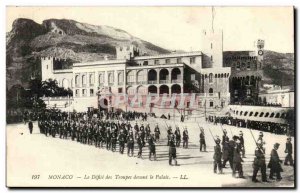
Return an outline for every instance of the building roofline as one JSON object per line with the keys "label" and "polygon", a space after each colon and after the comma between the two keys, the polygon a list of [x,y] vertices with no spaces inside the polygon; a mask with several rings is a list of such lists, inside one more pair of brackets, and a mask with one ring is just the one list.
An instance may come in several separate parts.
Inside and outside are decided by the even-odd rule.
{"label": "building roofline", "polygon": [[81,66],[99,65],[103,65],[118,64],[124,64],[129,60],[125,60],[123,59],[121,60],[103,60],[90,62],[74,63],[73,65],[74,67]]}
{"label": "building roofline", "polygon": [[148,56],[140,56],[134,57],[134,60],[143,60],[148,59],[165,58],[172,58],[176,57],[193,56],[202,55],[202,52],[200,51],[196,51],[194,52],[189,52],[177,53],[163,54]]}

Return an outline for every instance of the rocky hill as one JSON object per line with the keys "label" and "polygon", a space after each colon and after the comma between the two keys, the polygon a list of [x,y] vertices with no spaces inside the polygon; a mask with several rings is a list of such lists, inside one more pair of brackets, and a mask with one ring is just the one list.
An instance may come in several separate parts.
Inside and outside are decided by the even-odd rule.
{"label": "rocky hill", "polygon": [[[147,55],[162,54],[171,52],[168,50],[157,46],[151,43],[135,37],[122,30],[107,26],[97,26],[79,22],[72,20],[60,19],[51,19],[43,21],[41,25],[29,19],[18,19],[13,22],[12,30],[6,34],[7,41],[6,48],[6,67],[7,89],[11,88],[14,85],[20,85],[26,87],[31,77],[35,77],[40,76],[41,72],[40,67],[40,57],[45,56],[55,56],[61,58],[68,58],[70,62],[79,62],[101,60],[106,56],[111,59],[115,57],[115,46],[123,46],[132,44],[137,46]],[[289,85],[293,84],[294,78],[294,54],[286,54],[269,51],[265,51],[264,77],[264,82],[271,83]]]}
{"label": "rocky hill", "polygon": [[72,20],[60,19],[62,20],[53,19],[45,20],[41,25],[29,19],[18,19],[14,21],[11,32],[6,34],[7,41],[6,48],[7,48],[6,55],[7,58],[6,67],[7,86],[8,90],[11,86],[19,84],[25,87],[32,76],[40,76],[40,56],[55,56],[61,58],[68,58],[75,62],[102,60],[105,55],[109,58],[115,58],[115,46],[124,46],[132,44],[137,46],[147,55],[169,53],[170,51],[138,38],[137,38],[122,30],[107,26],[98,26],[82,23]]}

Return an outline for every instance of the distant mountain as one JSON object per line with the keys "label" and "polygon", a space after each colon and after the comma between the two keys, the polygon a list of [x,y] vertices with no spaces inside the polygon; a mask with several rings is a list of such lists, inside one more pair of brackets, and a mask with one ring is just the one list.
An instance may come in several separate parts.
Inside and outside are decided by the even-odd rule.
{"label": "distant mountain", "polygon": [[13,22],[12,30],[6,34],[7,42],[6,47],[7,49],[6,54],[7,60],[6,64],[7,78],[7,89],[14,85],[19,84],[23,86],[27,85],[32,75],[35,76],[40,76],[40,56],[55,56],[61,58],[68,58],[75,62],[93,61],[98,60],[103,60],[105,54],[110,59],[115,58],[115,46],[124,46],[132,44],[137,46],[147,55],[170,53],[169,50],[159,47],[151,43],[135,37],[122,30],[107,26],[97,26],[79,22],[72,20],[60,19],[49,19],[40,24],[28,19],[18,19]]}
{"label": "distant mountain", "polygon": [[[132,44],[137,46],[147,55],[151,55],[171,53],[170,51],[138,38],[131,35],[126,31],[108,26],[97,26],[78,22],[73,20],[59,19],[48,19],[39,24],[32,20],[19,18],[13,22],[12,30],[6,34],[6,67],[7,89],[11,88],[14,85],[28,86],[29,81],[32,76],[36,77],[41,75],[40,62],[40,56],[55,56],[61,58],[69,58],[69,65],[73,62],[80,62],[102,60],[105,55],[112,60],[115,56],[115,46],[124,46]],[[263,68],[264,74],[264,82],[269,83],[288,85],[293,84],[294,78],[294,54],[286,54],[269,51],[265,51],[265,63]]]}

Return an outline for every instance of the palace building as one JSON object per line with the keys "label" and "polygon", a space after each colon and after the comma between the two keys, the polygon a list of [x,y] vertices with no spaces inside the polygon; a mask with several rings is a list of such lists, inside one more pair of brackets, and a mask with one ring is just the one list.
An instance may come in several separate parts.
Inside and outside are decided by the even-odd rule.
{"label": "palace building", "polygon": [[[260,77],[259,72],[263,58],[260,51],[252,51],[244,53],[237,57],[235,56],[226,57],[223,63],[223,32],[220,30],[203,31],[202,38],[203,50],[195,52],[175,53],[147,56],[141,54],[142,50],[132,45],[128,45],[120,47],[116,47],[116,59],[106,59],[100,61],[76,63],[72,64],[72,69],[54,70],[54,65],[62,60],[52,57],[45,57],[41,59],[42,71],[42,80],[53,79],[57,81],[59,86],[72,89],[73,95],[66,106],[71,105],[73,110],[80,111],[85,111],[90,107],[99,108],[99,96],[109,93],[114,94],[126,94],[131,95],[138,94],[146,97],[150,93],[160,95],[166,94],[170,96],[175,93],[195,93],[198,103],[199,108],[204,108],[211,111],[225,107],[232,103],[237,103],[251,98],[258,99],[258,92]],[[49,107],[60,104],[63,108],[66,98],[44,98],[44,100]],[[264,42],[259,39],[257,47],[262,50]],[[147,112],[151,112],[154,110],[147,107],[139,110]],[[189,108],[189,101],[185,101],[186,108]],[[109,98],[104,102],[110,104]]]}

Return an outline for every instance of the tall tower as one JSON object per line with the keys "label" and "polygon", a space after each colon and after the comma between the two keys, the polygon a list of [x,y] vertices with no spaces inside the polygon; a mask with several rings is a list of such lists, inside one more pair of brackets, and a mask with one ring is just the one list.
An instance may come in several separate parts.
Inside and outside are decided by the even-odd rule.
{"label": "tall tower", "polygon": [[264,47],[265,43],[264,40],[258,39],[256,43],[256,48],[257,64],[259,69],[261,69],[263,64],[264,54]]}
{"label": "tall tower", "polygon": [[136,56],[139,56],[139,49],[133,45],[129,45],[131,46],[126,46],[116,47],[116,55],[117,59],[126,59],[128,60]]}
{"label": "tall tower", "polygon": [[54,58],[52,57],[42,57],[41,60],[42,77],[42,81],[49,80],[47,79],[53,78],[53,66]]}
{"label": "tall tower", "polygon": [[202,36],[202,42],[203,62],[203,67],[210,67],[219,68],[223,67],[223,34],[222,30],[216,30],[213,29],[209,30],[204,30]]}

